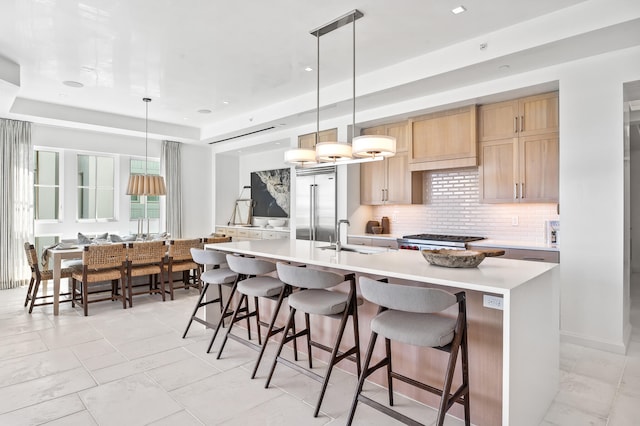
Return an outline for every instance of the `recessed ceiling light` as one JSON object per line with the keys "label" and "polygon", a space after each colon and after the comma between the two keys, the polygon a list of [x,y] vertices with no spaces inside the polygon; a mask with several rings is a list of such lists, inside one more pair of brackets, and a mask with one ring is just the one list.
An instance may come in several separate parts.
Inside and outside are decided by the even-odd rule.
{"label": "recessed ceiling light", "polygon": [[212,110],[208,109],[199,109],[197,112],[201,114],[208,114],[212,113]]}
{"label": "recessed ceiling light", "polygon": [[224,101],[222,102],[224,105],[228,105],[229,103],[229,101]]}
{"label": "recessed ceiling light", "polygon": [[76,81],[72,81],[68,80],[69,81],[63,81],[63,84],[69,87],[77,88],[81,88],[85,86],[81,83]]}
{"label": "recessed ceiling light", "polygon": [[275,145],[280,145],[280,142],[276,142]]}
{"label": "recessed ceiling light", "polygon": [[505,71],[510,69],[510,65],[506,64],[502,65],[501,65],[497,68],[500,70]]}
{"label": "recessed ceiling light", "polygon": [[313,70],[313,68],[309,67],[306,67],[304,70],[308,72],[314,71]]}
{"label": "recessed ceiling light", "polygon": [[183,117],[183,120],[188,120],[188,117]]}
{"label": "recessed ceiling light", "polygon": [[463,6],[461,5],[451,10],[452,13],[457,15],[458,14],[465,12],[467,9]]}

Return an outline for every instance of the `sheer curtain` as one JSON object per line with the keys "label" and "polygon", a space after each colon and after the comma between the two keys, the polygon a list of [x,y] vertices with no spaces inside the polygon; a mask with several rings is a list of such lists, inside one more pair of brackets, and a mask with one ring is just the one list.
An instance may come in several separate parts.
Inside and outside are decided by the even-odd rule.
{"label": "sheer curtain", "polygon": [[1,202],[0,213],[0,289],[14,288],[27,283],[31,275],[25,259],[24,243],[28,241],[33,243],[33,185],[32,164],[33,152],[31,140],[31,123],[4,119],[0,119],[0,144],[2,152],[0,167],[0,198]]}
{"label": "sheer curtain", "polygon": [[166,231],[170,234],[172,238],[182,238],[182,213],[181,178],[180,143],[169,141],[162,141],[161,150],[161,169],[165,178],[166,186]]}

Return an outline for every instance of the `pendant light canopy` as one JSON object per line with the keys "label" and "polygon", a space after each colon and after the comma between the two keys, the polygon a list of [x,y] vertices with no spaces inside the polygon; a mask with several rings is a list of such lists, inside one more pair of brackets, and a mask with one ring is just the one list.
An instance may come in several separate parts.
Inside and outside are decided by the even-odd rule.
{"label": "pendant light canopy", "polygon": [[164,178],[161,176],[147,174],[148,153],[148,104],[152,100],[149,98],[143,98],[146,107],[145,126],[145,175],[137,174],[130,175],[126,195],[134,195],[155,196],[166,195],[166,188]]}
{"label": "pendant light canopy", "polygon": [[[383,157],[395,155],[396,145],[395,138],[388,136],[360,136],[353,139],[353,144],[338,142],[323,142],[315,144],[315,151],[301,148],[292,149],[285,152],[285,162],[299,166],[303,166],[315,163],[338,162],[342,163],[372,161],[379,160]],[[319,84],[320,68],[320,37],[349,23],[353,23],[353,102],[353,129],[355,132],[355,21],[364,15],[359,10],[355,9],[325,25],[310,32],[317,40],[317,93],[316,124],[316,141],[320,140],[319,135],[320,88]],[[360,157],[365,159],[354,160],[354,157]],[[312,161],[312,152],[314,155]]]}

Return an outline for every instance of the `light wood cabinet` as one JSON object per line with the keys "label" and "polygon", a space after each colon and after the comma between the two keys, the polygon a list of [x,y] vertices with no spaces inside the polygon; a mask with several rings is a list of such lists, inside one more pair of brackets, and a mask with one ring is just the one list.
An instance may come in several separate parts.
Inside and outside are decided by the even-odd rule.
{"label": "light wood cabinet", "polygon": [[[505,247],[499,247],[505,250],[505,254],[496,258],[501,259],[512,259],[534,261],[554,263],[560,263],[560,251],[525,249]],[[488,249],[486,250],[496,249],[496,247],[488,247],[480,245],[470,245],[471,250],[479,249],[477,250]]]}
{"label": "light wood cabinet", "polygon": [[479,169],[480,183],[480,198],[483,203],[515,203],[558,202],[559,176],[559,139],[556,133],[509,139],[480,142],[480,165]]}
{"label": "light wood cabinet", "polygon": [[554,92],[520,99],[481,106],[479,110],[480,165],[479,169],[480,189],[480,201],[487,203],[558,202],[559,176],[558,98],[558,93]]}
{"label": "light wood cabinet", "polygon": [[362,163],[360,167],[361,173],[361,205],[401,204],[422,203],[422,175],[409,171],[408,150],[408,127],[407,122],[396,123],[368,128],[361,131],[361,135],[384,135],[396,137],[396,155],[383,160],[366,163]]}
{"label": "light wood cabinet", "polygon": [[383,247],[391,249],[398,249],[397,239],[387,238],[377,238],[357,237],[349,236],[347,242],[348,244],[357,245],[371,246],[376,247]]}
{"label": "light wood cabinet", "polygon": [[289,239],[290,232],[286,230],[263,229],[248,227],[216,226],[216,232],[229,236],[235,241],[258,239]]}
{"label": "light wood cabinet", "polygon": [[[308,149],[314,149],[316,144],[316,132],[310,133],[298,136],[298,147]],[[337,128],[324,130],[319,132],[319,142],[324,142],[337,141]]]}
{"label": "light wood cabinet", "polygon": [[557,133],[559,129],[558,102],[558,92],[552,92],[508,101],[485,105],[479,107],[478,133],[480,141],[498,140],[508,138],[516,137],[531,136],[548,133]]}
{"label": "light wood cabinet", "polygon": [[412,171],[432,170],[474,166],[478,165],[477,154],[476,105],[434,113],[410,119],[409,165]]}

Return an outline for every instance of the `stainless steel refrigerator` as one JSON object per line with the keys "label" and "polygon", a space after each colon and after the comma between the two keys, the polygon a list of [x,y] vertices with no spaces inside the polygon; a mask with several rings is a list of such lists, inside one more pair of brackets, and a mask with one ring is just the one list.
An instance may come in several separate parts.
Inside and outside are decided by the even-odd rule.
{"label": "stainless steel refrigerator", "polygon": [[335,240],[336,204],[336,166],[308,169],[301,169],[296,171],[296,238],[308,240],[325,241]]}

